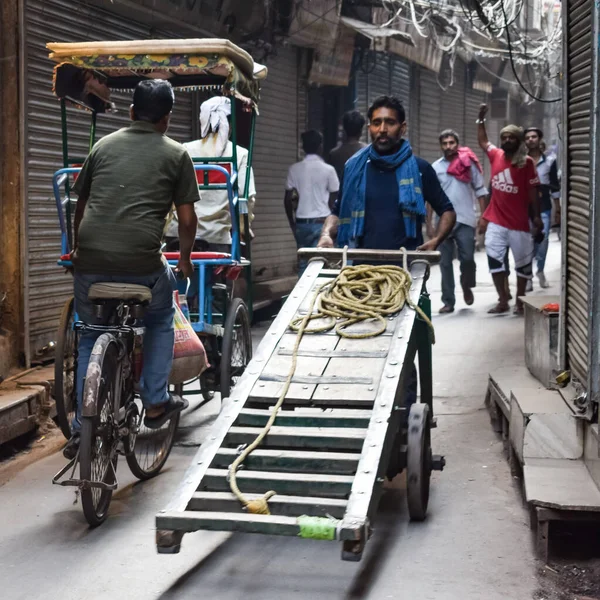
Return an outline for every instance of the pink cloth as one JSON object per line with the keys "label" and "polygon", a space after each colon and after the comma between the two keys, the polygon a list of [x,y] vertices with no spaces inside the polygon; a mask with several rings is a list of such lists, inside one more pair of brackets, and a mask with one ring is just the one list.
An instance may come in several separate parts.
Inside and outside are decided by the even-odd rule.
{"label": "pink cloth", "polygon": [[465,146],[463,146],[458,149],[458,154],[452,161],[448,169],[447,173],[455,177],[461,182],[468,183],[471,181],[471,163],[474,163],[480,172],[483,173],[483,170],[477,157],[471,149]]}

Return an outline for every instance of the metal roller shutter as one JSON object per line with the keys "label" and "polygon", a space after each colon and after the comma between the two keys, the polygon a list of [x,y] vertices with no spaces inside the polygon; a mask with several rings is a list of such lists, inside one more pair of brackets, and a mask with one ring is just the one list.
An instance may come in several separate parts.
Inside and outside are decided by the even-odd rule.
{"label": "metal roller shutter", "polygon": [[254,168],[257,192],[256,213],[253,229],[256,236],[252,248],[252,262],[256,280],[261,281],[292,275],[296,269],[296,244],[288,224],[283,205],[284,190],[289,167],[297,161],[298,104],[297,49],[291,46],[279,49],[277,57],[267,63],[269,74],[261,89],[260,115],[257,120],[254,157]]}
{"label": "metal roller shutter", "polygon": [[[60,238],[58,220],[51,192],[51,176],[62,164],[60,105],[52,93],[52,71],[54,63],[48,59],[45,44],[50,41],[79,41],[105,39],[141,39],[150,37],[149,29],[82,3],[63,0],[26,0],[26,71],[25,75],[26,105],[25,131],[26,147],[25,173],[27,212],[26,316],[30,338],[26,341],[30,359],[50,341],[54,339],[60,311],[65,301],[72,293],[72,279],[55,265],[60,252]],[[86,110],[68,108],[69,156],[82,157],[87,156],[90,115]],[[192,133],[191,94],[177,94],[170,135],[179,141],[190,140]],[[115,114],[98,116],[97,133],[98,138],[129,124],[128,108],[131,102],[131,94],[114,93],[113,97],[119,112]]]}
{"label": "metal roller shutter", "polygon": [[466,76],[465,65],[458,57],[455,62],[454,69],[453,85],[449,87],[443,94],[444,98],[441,108],[440,129],[437,139],[439,139],[439,134],[442,130],[450,128],[456,131],[462,140],[465,135],[465,88]]}
{"label": "metal roller shutter", "polygon": [[439,141],[442,91],[437,82],[435,73],[421,68],[419,80],[419,156],[431,163],[438,159],[441,155]]}
{"label": "metal roller shutter", "polygon": [[566,251],[566,352],[569,366],[573,374],[582,384],[587,385],[589,360],[588,317],[589,313],[588,288],[589,253],[588,248],[590,209],[590,181],[593,175],[590,170],[591,122],[591,99],[593,70],[592,31],[593,0],[569,0],[566,11],[567,19],[568,57],[567,61],[568,91],[566,182],[566,212],[567,216]]}
{"label": "metal roller shutter", "polygon": [[404,106],[408,122],[410,126],[410,92],[411,88],[410,73],[410,64],[398,58],[391,57],[391,80],[390,93],[400,99]]}
{"label": "metal roller shutter", "polygon": [[[356,73],[357,91],[356,108],[366,116],[370,105],[379,95],[395,95],[402,101],[408,119],[410,108],[410,68],[407,62],[382,53],[378,53],[368,60]],[[369,133],[365,129],[365,140]]]}
{"label": "metal roller shutter", "polygon": [[461,143],[469,147],[475,152],[484,168],[489,170],[485,157],[484,152],[480,149],[477,137],[477,129],[476,120],[478,120],[480,105],[486,102],[486,95],[482,92],[474,90],[466,90],[465,97],[465,123]]}

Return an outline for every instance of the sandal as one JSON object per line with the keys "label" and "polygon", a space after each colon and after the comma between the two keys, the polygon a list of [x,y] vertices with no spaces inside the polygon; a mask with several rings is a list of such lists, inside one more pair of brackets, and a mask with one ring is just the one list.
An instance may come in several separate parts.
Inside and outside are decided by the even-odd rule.
{"label": "sandal", "polygon": [[187,399],[177,396],[171,395],[166,403],[162,405],[164,410],[160,415],[153,417],[145,416],[144,421],[145,426],[150,429],[159,429],[177,414],[189,407],[189,402]]}
{"label": "sandal", "polygon": [[488,314],[503,314],[509,312],[510,308],[508,304],[504,305],[500,303],[499,302],[496,306],[488,310]]}

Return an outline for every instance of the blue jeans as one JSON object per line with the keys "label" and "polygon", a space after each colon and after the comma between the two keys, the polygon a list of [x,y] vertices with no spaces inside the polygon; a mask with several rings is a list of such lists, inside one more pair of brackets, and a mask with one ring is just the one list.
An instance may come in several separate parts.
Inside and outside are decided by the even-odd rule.
{"label": "blue jeans", "polygon": [[456,300],[455,295],[455,284],[453,258],[455,245],[456,245],[461,274],[460,282],[462,287],[470,289],[476,286],[476,264],[474,259],[475,245],[475,228],[458,222],[450,235],[442,244],[439,249],[441,253],[441,261],[440,265],[442,282],[442,301],[444,305],[454,308]]}
{"label": "blue jeans", "polygon": [[[318,243],[323,225],[323,223],[296,223],[296,231],[295,235],[298,249],[311,247],[316,247]],[[301,277],[309,262],[305,259],[299,259],[298,267],[299,269],[298,273],[300,278]]]}
{"label": "blue jeans", "polygon": [[537,263],[537,271],[542,272],[544,271],[549,242],[549,237],[551,221],[551,216],[552,210],[541,212],[541,218],[543,223],[544,241],[540,244],[535,244],[535,255]]}
{"label": "blue jeans", "polygon": [[[152,300],[146,311],[144,319],[145,332],[143,343],[143,367],[140,385],[140,394],[145,407],[160,405],[168,401],[168,380],[172,365],[174,341],[174,326],[173,321],[175,312],[173,294],[177,282],[170,268],[166,266],[159,271],[147,276],[112,276],[75,273],[74,280],[75,307],[80,321],[87,323],[93,323],[93,305],[88,299],[89,288],[94,283],[111,282],[135,284],[149,287],[152,291]],[[72,424],[72,432],[79,432],[81,425],[81,411],[84,383],[92,349],[100,333],[90,331],[81,333],[79,340],[77,374],[77,412]]]}

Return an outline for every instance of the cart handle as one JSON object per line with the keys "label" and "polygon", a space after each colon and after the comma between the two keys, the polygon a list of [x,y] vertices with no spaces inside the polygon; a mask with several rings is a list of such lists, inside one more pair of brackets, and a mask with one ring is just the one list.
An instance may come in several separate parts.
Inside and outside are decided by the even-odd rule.
{"label": "cart handle", "polygon": [[[409,260],[422,260],[432,264],[436,264],[440,262],[442,254],[438,251],[416,251],[394,250],[362,249],[346,249],[346,255],[348,259],[359,259],[397,262],[403,260],[405,256]],[[310,257],[322,258],[330,260],[342,260],[344,257],[344,248],[300,248],[297,253],[303,257],[312,258]]]}

